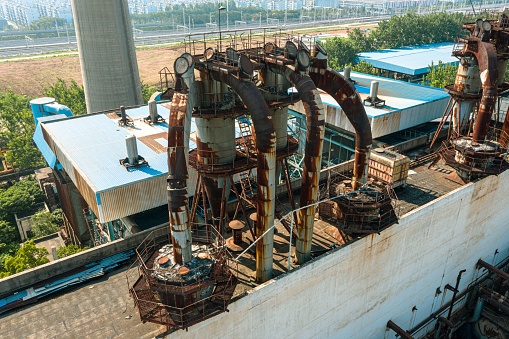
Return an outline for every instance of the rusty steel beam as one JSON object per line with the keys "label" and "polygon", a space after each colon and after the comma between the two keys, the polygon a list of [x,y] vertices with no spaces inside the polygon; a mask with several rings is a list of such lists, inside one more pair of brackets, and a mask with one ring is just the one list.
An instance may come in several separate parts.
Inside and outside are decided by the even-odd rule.
{"label": "rusty steel beam", "polygon": [[296,264],[302,264],[311,259],[311,250],[314,222],[315,208],[314,204],[318,201],[319,185],[319,178],[321,166],[323,143],[325,128],[325,118],[323,110],[323,106],[320,95],[313,80],[307,75],[298,73],[288,66],[268,63],[268,68],[274,72],[282,75],[295,86],[304,105],[306,116],[306,139],[302,180],[300,202],[300,206],[310,206],[299,210],[298,236],[296,243]]}
{"label": "rusty steel beam", "polygon": [[497,54],[494,46],[489,42],[483,42],[479,37],[469,37],[462,54],[472,53],[477,60],[482,84],[482,95],[478,110],[478,112],[474,127],[472,138],[474,142],[479,143],[483,142],[488,133],[491,120],[491,116],[496,104],[498,81],[498,77]]}
{"label": "rusty steel beam", "polygon": [[256,86],[252,82],[240,80],[231,74],[220,70],[209,69],[210,74],[215,80],[226,84],[236,92],[242,100],[250,112],[255,131],[257,154],[257,223],[256,221],[257,234],[261,235],[268,231],[266,235],[256,243],[256,281],[260,283],[264,282],[272,278],[273,260],[273,231],[275,207],[276,151],[276,134],[272,120],[269,118],[270,114],[269,109],[262,95]]}
{"label": "rusty steel beam", "polygon": [[186,158],[185,137],[185,129],[187,105],[188,96],[185,94],[175,93],[172,100],[169,118],[168,141],[168,169],[167,186],[168,204],[173,253],[176,262],[182,265],[191,260],[191,230],[189,220],[189,216],[187,182],[188,175]]}
{"label": "rusty steel beam", "polygon": [[509,281],[509,273],[507,273],[496,267],[487,263],[484,261],[480,259],[479,260],[477,263],[477,265],[485,268],[491,272],[503,278],[504,280]]}
{"label": "rusty steel beam", "polygon": [[333,70],[316,67],[315,61],[310,69],[309,75],[318,88],[322,89],[334,98],[341,107],[350,122],[356,131],[355,147],[354,170],[352,185],[353,189],[359,188],[362,184],[366,183],[368,176],[368,170],[370,151],[372,144],[372,136],[370,124],[362,102],[354,86],[340,74]]}
{"label": "rusty steel beam", "polygon": [[391,329],[401,337],[401,338],[406,339],[414,339],[414,337],[409,334],[409,333],[405,331],[391,320],[389,320],[387,324],[387,326],[390,330]]}
{"label": "rusty steel beam", "polygon": [[503,148],[507,148],[509,144],[509,107],[503,124],[502,129],[500,136],[500,143],[502,147]]}

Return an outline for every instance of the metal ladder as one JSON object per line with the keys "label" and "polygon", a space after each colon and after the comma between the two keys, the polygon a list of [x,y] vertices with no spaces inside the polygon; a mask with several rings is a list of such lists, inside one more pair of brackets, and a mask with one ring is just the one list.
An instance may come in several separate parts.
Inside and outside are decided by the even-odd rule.
{"label": "metal ladder", "polygon": [[250,206],[256,208],[256,188],[252,186],[256,185],[256,183],[250,176],[251,170],[247,171],[241,172],[239,174],[240,182],[242,190],[241,194],[240,194],[242,199],[246,201]]}
{"label": "metal ladder", "polygon": [[249,118],[244,115],[237,117],[237,121],[240,129],[241,139],[241,145],[247,157],[251,154],[256,155],[256,149],[255,140],[252,134],[251,129],[252,124]]}

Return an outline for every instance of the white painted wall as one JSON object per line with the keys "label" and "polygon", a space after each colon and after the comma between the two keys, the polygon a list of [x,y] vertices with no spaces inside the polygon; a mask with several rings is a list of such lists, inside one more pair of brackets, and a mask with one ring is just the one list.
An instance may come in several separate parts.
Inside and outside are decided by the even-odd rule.
{"label": "white painted wall", "polygon": [[[289,274],[268,282],[230,305],[229,311],[189,328],[189,332],[181,331],[171,334],[171,338],[370,338],[394,338],[394,332],[386,332],[386,323],[390,319],[406,330],[423,320],[431,313],[437,286],[443,290],[447,283],[454,286],[458,272],[462,269],[467,269],[461,281],[460,290],[464,290],[478,275],[475,265],[479,258],[491,263],[496,248],[500,253],[496,256],[499,260],[509,255],[509,211],[507,207],[509,187],[509,170],[499,176],[493,176],[463,187],[404,216],[399,223],[377,234],[366,237],[348,246],[336,250],[295,270]],[[442,294],[436,300],[433,310],[439,309]],[[410,324],[413,306],[417,307],[414,322]],[[452,297],[451,292],[446,298],[446,302]]]}

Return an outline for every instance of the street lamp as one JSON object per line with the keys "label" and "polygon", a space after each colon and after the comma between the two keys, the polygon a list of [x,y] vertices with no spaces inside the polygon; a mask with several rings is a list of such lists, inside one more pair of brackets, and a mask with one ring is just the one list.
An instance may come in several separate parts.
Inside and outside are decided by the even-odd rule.
{"label": "street lamp", "polygon": [[220,7],[218,9],[218,21],[219,37],[220,41],[219,42],[219,52],[221,52],[222,48],[222,42],[221,25],[221,19],[220,14],[222,10],[227,9],[220,4]]}

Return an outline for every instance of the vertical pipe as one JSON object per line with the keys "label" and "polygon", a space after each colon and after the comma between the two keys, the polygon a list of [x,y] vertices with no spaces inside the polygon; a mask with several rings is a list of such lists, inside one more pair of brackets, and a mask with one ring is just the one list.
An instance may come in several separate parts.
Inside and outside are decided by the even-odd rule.
{"label": "vertical pipe", "polygon": [[481,297],[479,297],[476,303],[472,319],[472,322],[475,323],[479,321],[482,313],[482,311],[484,304],[484,299]]}
{"label": "vertical pipe", "polygon": [[127,154],[128,160],[130,165],[134,165],[139,162],[138,161],[137,138],[133,135],[128,135],[130,136],[126,136],[125,141],[126,142]]}
{"label": "vertical pipe", "polygon": [[372,102],[375,102],[377,98],[378,93],[379,83],[378,81],[371,81],[370,92],[370,97]]}
{"label": "vertical pipe", "polygon": [[368,168],[372,138],[371,127],[363,105],[361,100],[353,85],[352,85],[342,76],[333,70],[314,67],[310,68],[310,75],[317,87],[323,90],[333,97],[341,107],[350,122],[356,131],[354,163],[354,171],[352,181],[352,185],[353,189],[358,189],[362,184],[366,183],[368,176]]}
{"label": "vertical pipe", "polygon": [[344,71],[343,76],[346,78],[344,79],[350,80],[351,78],[351,68],[350,66],[346,66],[344,69]]}
{"label": "vertical pipe", "polygon": [[476,57],[479,67],[482,86],[482,95],[472,136],[473,142],[478,143],[484,142],[485,137],[488,133],[491,120],[491,116],[495,106],[497,95],[498,72],[497,65],[497,56],[493,45],[489,42],[483,42],[478,38],[474,37],[470,37],[466,46],[467,48],[467,52],[472,52]]}
{"label": "vertical pipe", "polygon": [[211,71],[212,76],[231,87],[240,97],[250,112],[255,130],[257,153],[257,226],[257,234],[263,234],[267,232],[256,244],[256,281],[262,283],[272,278],[273,252],[273,234],[275,199],[276,144],[276,136],[274,126],[272,121],[269,117],[269,109],[262,95],[258,89],[253,83],[240,80],[230,74]]}
{"label": "vertical pipe", "polygon": [[306,140],[300,202],[300,207],[310,206],[299,210],[299,217],[298,236],[296,244],[296,262],[301,265],[310,259],[313,232],[315,209],[314,203],[317,201],[319,188],[319,175],[321,167],[322,152],[325,129],[325,116],[323,111],[323,107],[320,95],[313,81],[309,76],[300,74],[287,67],[275,66],[269,65],[276,72],[282,73],[296,88],[304,105],[306,113]]}
{"label": "vertical pipe", "polygon": [[447,320],[449,320],[452,314],[453,309],[456,296],[458,292],[459,284],[461,280],[461,275],[467,270],[463,269],[458,274],[455,289],[454,287],[453,295],[451,300],[451,304],[448,313]]}
{"label": "vertical pipe", "polygon": [[154,100],[152,100],[148,102],[149,113],[152,124],[153,122],[154,124],[157,120],[158,113],[157,104]]}
{"label": "vertical pipe", "polygon": [[184,145],[185,133],[185,125],[187,105],[187,95],[176,93],[173,97],[170,111],[168,135],[168,176],[167,183],[168,203],[171,233],[173,248],[173,254],[176,262],[182,265],[191,260],[191,230],[189,220],[189,212],[187,190],[187,181],[188,177],[186,157],[186,150]]}

